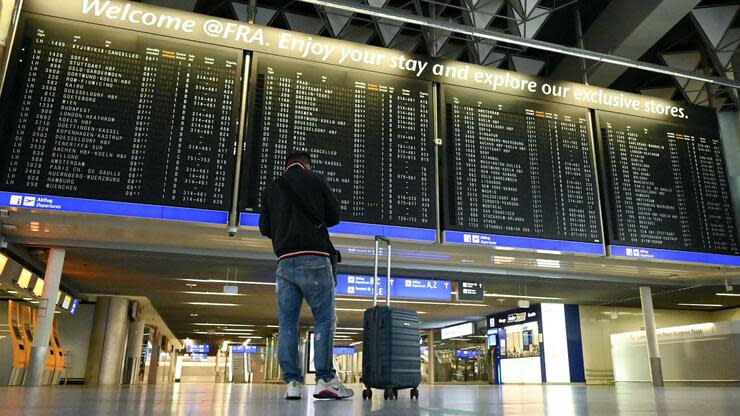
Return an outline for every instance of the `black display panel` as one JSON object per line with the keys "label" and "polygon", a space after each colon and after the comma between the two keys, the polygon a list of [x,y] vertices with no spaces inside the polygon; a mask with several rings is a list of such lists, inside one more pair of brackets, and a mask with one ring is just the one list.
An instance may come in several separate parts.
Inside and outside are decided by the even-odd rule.
{"label": "black display panel", "polygon": [[733,255],[739,255],[735,221],[724,159],[716,121],[701,127],[684,124],[675,124],[609,112],[597,111],[597,117],[602,169],[605,182],[604,196],[608,214],[609,244]]}
{"label": "black display panel", "polygon": [[[587,243],[602,243],[602,234],[593,145],[590,132],[588,110],[568,105],[550,103],[468,88],[444,86],[442,90],[444,107],[446,139],[445,229],[502,235]],[[543,246],[512,238],[513,247],[539,249]],[[603,248],[583,252],[603,254]]]}
{"label": "black display panel", "polygon": [[341,205],[343,222],[352,222],[422,228],[433,228],[436,223],[434,199],[434,147],[431,129],[431,84],[413,79],[265,55],[255,54],[251,86],[249,136],[247,140],[242,191],[240,195],[240,211],[259,212],[261,196],[268,185],[283,172],[286,155],[295,150],[307,150],[312,154],[314,170],[324,175]]}
{"label": "black display panel", "polygon": [[20,28],[3,99],[2,156],[0,163],[0,190],[156,205],[228,211],[232,197],[236,145],[242,52],[127,31],[66,22],[55,19],[27,18]]}

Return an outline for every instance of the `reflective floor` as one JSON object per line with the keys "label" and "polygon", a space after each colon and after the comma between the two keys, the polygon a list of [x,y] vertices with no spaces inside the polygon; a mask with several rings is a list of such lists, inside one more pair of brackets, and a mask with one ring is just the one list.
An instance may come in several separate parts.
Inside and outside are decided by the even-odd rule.
{"label": "reflective floor", "polygon": [[[397,401],[384,401],[381,392],[377,390],[372,401],[363,401],[361,397],[340,401],[317,401],[307,397],[300,401],[286,401],[282,399],[283,387],[278,385],[177,384],[169,385],[133,387],[99,387],[67,386],[34,388],[12,387],[0,387],[0,414],[4,416],[19,415],[233,415],[287,415],[291,416],[312,415],[453,415],[457,416],[478,415],[649,415],[653,414],[707,416],[740,414],[740,386],[671,386],[655,389],[646,384],[623,384],[616,386],[551,385],[545,386],[421,386],[419,401],[411,401],[404,390]],[[313,391],[306,387],[306,397]]]}

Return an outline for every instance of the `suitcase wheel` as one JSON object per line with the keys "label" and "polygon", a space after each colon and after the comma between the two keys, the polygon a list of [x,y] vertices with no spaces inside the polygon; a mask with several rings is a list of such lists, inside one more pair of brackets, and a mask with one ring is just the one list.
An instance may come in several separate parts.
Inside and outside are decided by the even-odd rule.
{"label": "suitcase wheel", "polygon": [[362,391],[362,394],[363,400],[372,400],[372,389],[368,388]]}
{"label": "suitcase wheel", "polygon": [[410,392],[410,397],[412,400],[414,399],[418,400],[419,396],[419,392],[417,388],[412,388]]}
{"label": "suitcase wheel", "polygon": [[384,391],[384,398],[385,400],[389,400],[389,399],[393,400],[398,398],[398,389],[396,388],[386,388]]}

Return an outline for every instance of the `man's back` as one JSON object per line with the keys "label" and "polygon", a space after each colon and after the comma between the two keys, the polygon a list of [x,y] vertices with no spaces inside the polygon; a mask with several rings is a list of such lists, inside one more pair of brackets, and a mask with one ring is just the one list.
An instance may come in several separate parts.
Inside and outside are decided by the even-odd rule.
{"label": "man's back", "polygon": [[339,204],[322,176],[307,169],[301,163],[293,163],[287,168],[282,177],[273,182],[263,195],[260,223],[260,233],[272,239],[274,252],[280,258],[304,254],[314,254],[329,255],[334,252],[325,227],[336,225],[339,221]]}

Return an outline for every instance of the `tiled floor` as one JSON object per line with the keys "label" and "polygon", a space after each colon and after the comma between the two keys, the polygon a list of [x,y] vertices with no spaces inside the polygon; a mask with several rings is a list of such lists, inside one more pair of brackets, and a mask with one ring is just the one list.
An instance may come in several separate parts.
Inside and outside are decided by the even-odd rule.
{"label": "tiled floor", "polygon": [[[335,401],[318,401],[308,398],[298,401],[282,400],[283,388],[277,385],[175,384],[171,385],[128,387],[99,387],[67,386],[35,388],[13,387],[0,387],[0,415],[7,416],[23,415],[58,415],[73,416],[96,415],[281,415],[291,416],[312,415],[322,416],[341,415],[508,415],[650,415],[654,414],[698,416],[740,415],[740,386],[671,386],[655,389],[646,384],[624,384],[616,386],[551,385],[543,386],[421,386],[419,401],[411,401],[404,390],[397,401],[384,401],[381,392],[377,390],[372,401],[363,401],[360,395],[351,400]],[[312,391],[307,386],[306,397]]]}

